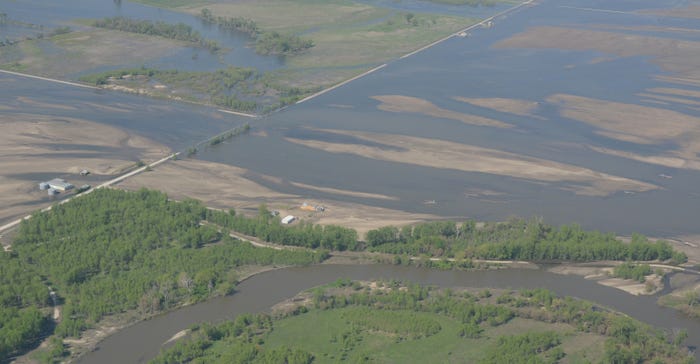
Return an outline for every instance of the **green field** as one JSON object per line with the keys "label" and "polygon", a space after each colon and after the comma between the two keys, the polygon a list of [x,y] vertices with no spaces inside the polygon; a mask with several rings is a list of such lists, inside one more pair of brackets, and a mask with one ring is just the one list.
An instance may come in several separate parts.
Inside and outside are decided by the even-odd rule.
{"label": "green field", "polygon": [[[462,325],[451,318],[427,312],[373,310],[368,312],[366,308],[347,307],[334,310],[315,311],[294,317],[286,318],[275,323],[275,328],[266,339],[266,345],[272,348],[286,346],[299,348],[314,354],[318,363],[334,362],[340,359],[353,363],[369,358],[377,362],[390,363],[426,362],[452,363],[477,362],[484,359],[486,352],[484,348],[494,345],[498,337],[533,332],[553,331],[561,334],[564,343],[570,351],[566,354],[578,357],[596,358],[601,351],[604,338],[595,334],[582,340],[586,334],[578,333],[569,325],[557,324],[549,324],[532,320],[517,318],[504,325],[496,327],[487,327],[480,338],[472,339],[462,338],[459,333]],[[415,332],[408,331],[397,334],[395,327],[417,319],[434,322],[441,328],[438,333],[427,337],[411,337]],[[358,327],[362,328],[362,334],[357,336],[357,344],[346,347],[342,339],[343,335]],[[366,316],[376,321],[376,326],[370,328],[360,323]]]}
{"label": "green field", "polygon": [[159,364],[184,362],[219,363],[388,363],[556,363],[614,363],[647,362],[681,363],[692,362],[692,357],[680,344],[684,337],[672,338],[625,316],[611,312],[584,301],[557,297],[547,290],[539,289],[518,292],[500,291],[492,295],[480,294],[466,290],[442,290],[391,282],[353,282],[340,280],[331,285],[313,289],[277,306],[272,315],[242,315],[232,321],[213,326],[208,324],[193,326],[190,336],[159,355],[152,363]]}
{"label": "green field", "polygon": [[264,1],[208,4],[199,8],[191,7],[186,10],[196,14],[205,8],[210,9],[213,14],[226,17],[242,17],[252,19],[263,28],[283,33],[302,34],[316,44],[311,50],[301,55],[288,59],[289,69],[358,67],[369,68],[369,65],[377,65],[421,47],[449,34],[475,23],[475,19],[452,16],[419,13],[413,14],[347,0],[320,1],[314,0],[295,0],[291,1],[263,0]]}

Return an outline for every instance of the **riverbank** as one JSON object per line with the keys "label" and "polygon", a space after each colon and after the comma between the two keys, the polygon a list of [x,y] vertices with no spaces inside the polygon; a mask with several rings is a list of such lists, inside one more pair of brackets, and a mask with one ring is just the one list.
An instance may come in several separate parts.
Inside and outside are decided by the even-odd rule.
{"label": "riverbank", "polygon": [[158,354],[160,345],[177,333],[198,323],[207,322],[217,322],[247,313],[269,312],[272,306],[294,296],[299,292],[323,284],[328,284],[338,279],[371,280],[379,279],[401,281],[443,287],[478,287],[481,291],[490,286],[495,293],[497,289],[519,290],[547,287],[562,296],[570,296],[594,301],[603,306],[619,311],[660,328],[687,328],[689,332],[688,346],[696,344],[697,323],[681,319],[674,311],[660,308],[647,297],[629,297],[622,292],[571,276],[556,275],[539,270],[503,270],[484,272],[450,272],[429,270],[412,267],[391,266],[374,264],[360,266],[326,265],[278,270],[257,275],[239,285],[240,291],[236,294],[202,303],[135,326],[106,340],[97,351],[91,353],[80,363],[93,363],[110,364],[119,362],[113,358],[119,357],[121,361],[138,362],[138,358],[151,358]]}
{"label": "riverbank", "polygon": [[[79,338],[67,338],[63,339],[63,343],[67,346],[66,349],[70,352],[70,356],[64,358],[65,362],[69,363],[74,362],[79,362],[84,355],[97,349],[100,343],[107,338],[123,330],[133,326],[168,314],[181,309],[197,304],[202,302],[186,302],[155,314],[145,315],[135,310],[131,310],[126,312],[108,316],[102,320],[98,325],[83,332]],[[239,284],[259,274],[270,271],[280,269],[289,268],[289,266],[246,266],[235,272],[240,276],[238,282]],[[32,364],[36,362],[34,358],[47,348],[51,337],[47,337],[44,341],[33,350],[13,359],[12,363],[21,364]],[[184,336],[184,332],[180,332],[180,336],[175,335],[171,342]],[[210,300],[220,296],[212,296],[206,300]],[[61,322],[58,320],[54,317],[55,322]],[[169,343],[167,341],[162,344],[165,345]]]}
{"label": "riverbank", "polygon": [[[361,238],[369,230],[389,225],[399,226],[440,219],[438,215],[418,214],[372,206],[368,203],[355,203],[342,201],[349,196],[365,201],[395,199],[393,196],[370,194],[363,191],[351,191],[335,189],[324,186],[314,186],[267,176],[229,165],[192,159],[182,159],[176,161],[172,161],[148,173],[135,176],[118,184],[117,187],[129,190],[137,190],[144,187],[163,191],[173,198],[179,200],[194,198],[201,201],[207,206],[226,210],[233,208],[245,214],[256,214],[260,205],[265,204],[270,211],[278,211],[281,216],[292,215],[316,224],[327,225],[339,225],[357,230]],[[298,188],[298,193],[284,193],[274,189],[280,186],[292,186]],[[301,208],[304,203],[313,206],[320,205],[324,206],[324,211],[309,211]],[[200,184],[202,176],[206,176],[207,184]]]}

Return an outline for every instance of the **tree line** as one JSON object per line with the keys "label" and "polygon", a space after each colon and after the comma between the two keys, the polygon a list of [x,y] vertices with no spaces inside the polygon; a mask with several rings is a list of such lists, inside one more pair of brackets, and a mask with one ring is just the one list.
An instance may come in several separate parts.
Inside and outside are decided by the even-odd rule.
{"label": "tree line", "polygon": [[623,242],[612,233],[584,230],[577,224],[554,226],[546,224],[539,220],[512,219],[506,222],[486,223],[479,228],[473,219],[460,224],[450,221],[428,222],[400,228],[389,226],[369,231],[363,241],[359,241],[356,230],[335,226],[319,226],[302,221],[294,226],[282,226],[278,217],[273,217],[265,206],[261,206],[257,216],[253,218],[237,215],[232,208],[228,214],[212,210],[205,219],[223,227],[278,244],[342,251],[346,250],[379,252],[393,254],[401,260],[401,256],[455,258],[462,262],[471,259],[518,260],[555,262],[559,261],[582,262],[599,260],[636,261],[667,261],[672,264],[680,264],[687,261],[687,256],[682,252],[674,250],[668,242],[662,240],[650,241],[642,235],[634,234],[629,243]]}
{"label": "tree line", "polygon": [[370,251],[417,256],[481,259],[543,261],[570,261],[579,262],[599,260],[669,261],[674,264],[687,262],[687,257],[684,253],[674,250],[669,243],[661,240],[654,242],[639,234],[633,235],[630,243],[625,243],[616,238],[614,234],[595,231],[585,231],[578,224],[564,225],[557,227],[546,224],[539,220],[510,219],[510,221],[498,223],[487,223],[482,227],[477,227],[475,221],[469,220],[459,225],[449,221],[431,222],[401,228],[393,227],[385,227],[369,231],[366,236],[366,244]]}
{"label": "tree line", "polygon": [[198,31],[194,30],[190,26],[183,23],[171,24],[163,22],[154,22],[146,20],[139,20],[119,16],[96,20],[91,24],[96,27],[121,31],[162,37],[177,40],[195,43],[212,51],[216,51],[221,48],[215,41],[205,39]]}
{"label": "tree line", "polygon": [[225,228],[277,244],[304,247],[312,249],[320,249],[341,251],[348,250],[358,250],[361,244],[358,240],[357,232],[353,229],[332,225],[316,225],[303,221],[292,226],[281,225],[279,216],[273,216],[265,206],[260,206],[257,216],[251,218],[237,214],[232,208],[226,213],[221,211],[211,210],[207,213],[206,220]]}
{"label": "tree line", "polygon": [[[188,303],[200,301],[213,296],[233,293],[238,279],[236,268],[245,265],[303,265],[317,263],[327,258],[323,252],[278,250],[256,247],[233,239],[213,227],[200,224],[210,212],[200,203],[193,200],[178,202],[170,200],[163,193],[145,190],[135,192],[107,189],[100,189],[65,204],[56,205],[49,211],[35,213],[31,219],[23,221],[13,241],[12,254],[0,252],[0,360],[27,349],[36,343],[38,338],[53,334],[59,337],[79,336],[85,329],[96,326],[106,316],[129,311],[145,317]],[[48,285],[55,291],[58,303],[62,305],[61,319],[57,326],[52,325]]]}
{"label": "tree line", "polygon": [[263,55],[293,55],[301,53],[315,46],[311,39],[305,39],[293,34],[284,34],[274,31],[263,30],[251,19],[240,17],[229,17],[215,16],[210,9],[204,8],[200,14],[200,18],[209,23],[215,24],[222,29],[241,31],[248,34],[255,39],[255,47],[256,53]]}
{"label": "tree line", "polygon": [[257,102],[252,100],[243,100],[241,94],[245,94],[249,83],[254,84],[260,76],[254,68],[230,67],[211,72],[171,70],[162,70],[146,67],[140,67],[107,71],[81,76],[81,81],[100,86],[109,84],[110,80],[122,80],[126,76],[143,76],[150,80],[155,80],[173,88],[188,88],[197,93],[208,95],[210,104],[245,112],[254,112],[258,110],[259,106]]}
{"label": "tree line", "polygon": [[[473,220],[459,225],[453,222],[432,222],[399,228],[387,227],[370,231],[364,241],[359,240],[355,230],[338,226],[322,226],[304,222],[290,226],[284,225],[263,205],[256,216],[248,217],[236,214],[235,210],[221,211],[208,209],[196,200],[172,201],[163,193],[147,190],[132,192],[108,189],[101,189],[68,203],[54,206],[51,211],[35,213],[31,219],[23,221],[13,242],[13,253],[0,253],[0,359],[25,350],[40,337],[53,333],[61,337],[76,336],[106,316],[127,311],[135,311],[145,317],[183,304],[233,292],[237,281],[236,268],[245,265],[300,265],[316,263],[326,259],[328,250],[379,251],[400,254],[464,258],[586,261],[596,259],[685,261],[685,255],[674,251],[666,241],[652,242],[637,234],[628,245],[611,235],[584,231],[578,225],[550,226],[537,221],[513,220],[503,223],[490,223],[478,228]],[[501,308],[475,308],[479,319],[464,321],[464,336],[478,335],[478,326],[482,321],[505,322],[513,316]],[[228,231],[234,231],[278,244],[304,247],[316,250],[279,250],[255,248],[230,238]],[[55,290],[57,300],[63,304],[62,320],[55,328],[51,325],[49,286]],[[320,297],[317,304],[332,307],[337,304]],[[407,302],[417,302],[408,291],[403,298]],[[351,299],[369,299],[362,295]]]}

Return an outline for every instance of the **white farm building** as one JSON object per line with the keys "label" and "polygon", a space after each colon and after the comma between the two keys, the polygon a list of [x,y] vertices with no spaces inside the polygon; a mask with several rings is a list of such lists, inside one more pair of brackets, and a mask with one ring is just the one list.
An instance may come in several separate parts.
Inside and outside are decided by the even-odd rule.
{"label": "white farm building", "polygon": [[70,184],[66,180],[58,178],[56,178],[46,182],[50,188],[52,188],[59,191],[65,191],[70,190],[74,188],[74,185]]}
{"label": "white farm building", "polygon": [[295,216],[291,215],[286,215],[281,221],[282,224],[289,224],[293,222],[296,218]]}

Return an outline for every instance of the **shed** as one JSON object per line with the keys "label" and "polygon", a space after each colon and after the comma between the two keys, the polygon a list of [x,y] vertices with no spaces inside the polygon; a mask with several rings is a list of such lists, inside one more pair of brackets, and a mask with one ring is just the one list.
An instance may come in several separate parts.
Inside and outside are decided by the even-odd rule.
{"label": "shed", "polygon": [[293,222],[296,218],[296,217],[292,215],[288,215],[282,219],[281,222],[283,224],[289,224]]}
{"label": "shed", "polygon": [[47,182],[50,188],[60,191],[66,191],[74,188],[74,186],[66,181],[66,180],[58,178],[56,178]]}
{"label": "shed", "polygon": [[50,196],[54,196],[59,194],[59,191],[53,188],[49,188],[47,191],[48,195]]}
{"label": "shed", "polygon": [[49,188],[49,184],[45,182],[41,182],[40,184],[39,182],[39,189],[42,190],[48,190]]}
{"label": "shed", "polygon": [[84,169],[80,171],[80,175],[82,176],[86,176],[90,174],[90,172],[86,169]]}

